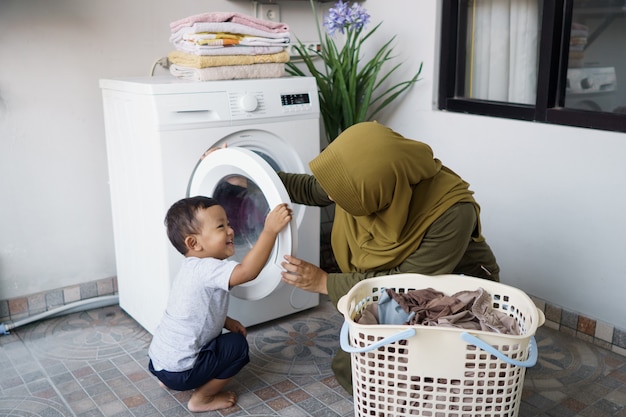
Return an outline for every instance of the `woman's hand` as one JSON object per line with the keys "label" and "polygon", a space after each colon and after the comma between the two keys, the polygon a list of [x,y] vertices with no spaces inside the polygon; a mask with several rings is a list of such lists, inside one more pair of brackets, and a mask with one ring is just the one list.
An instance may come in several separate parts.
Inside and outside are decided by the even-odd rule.
{"label": "woman's hand", "polygon": [[238,321],[227,316],[223,327],[233,333],[239,333],[246,337],[247,333],[247,329]]}
{"label": "woman's hand", "polygon": [[286,270],[281,273],[282,281],[299,288],[308,291],[323,294],[328,294],[327,285],[328,273],[316,266],[303,260],[285,254],[285,261],[281,263],[282,267]]}
{"label": "woman's hand", "polygon": [[223,149],[227,148],[227,143],[225,143],[220,147],[215,147],[211,148],[204,152],[200,159],[201,160],[205,159],[208,155],[220,149]]}

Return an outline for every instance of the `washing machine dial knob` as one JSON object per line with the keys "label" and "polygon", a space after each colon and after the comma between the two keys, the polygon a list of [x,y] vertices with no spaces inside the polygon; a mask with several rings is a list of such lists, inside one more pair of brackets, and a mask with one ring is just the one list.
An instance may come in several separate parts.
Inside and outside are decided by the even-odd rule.
{"label": "washing machine dial knob", "polygon": [[247,112],[251,112],[257,109],[258,105],[258,101],[256,97],[250,94],[246,94],[240,98],[240,106],[243,110]]}

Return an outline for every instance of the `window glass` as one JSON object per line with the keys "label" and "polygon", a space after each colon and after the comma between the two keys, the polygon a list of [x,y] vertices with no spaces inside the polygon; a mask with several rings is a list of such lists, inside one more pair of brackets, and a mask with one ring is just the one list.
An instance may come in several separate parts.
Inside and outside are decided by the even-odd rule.
{"label": "window glass", "polygon": [[269,205],[264,195],[256,183],[250,179],[242,176],[230,176],[222,180],[215,189],[213,196],[224,208],[230,224],[234,231],[235,237],[235,255],[230,259],[240,262],[256,242],[263,229],[265,217],[269,211]]}
{"label": "window glass", "polygon": [[624,47],[626,43],[626,3],[622,0],[574,0],[570,35],[565,103],[566,108],[579,109],[598,112],[626,113],[626,64],[626,53]]}
{"label": "window glass", "polygon": [[524,104],[535,104],[536,99],[540,32],[541,0],[473,0],[467,2],[467,19],[465,77],[465,89],[464,94],[466,98]]}
{"label": "window glass", "polygon": [[440,109],[450,111],[622,132],[626,132],[626,15],[626,0],[441,0],[442,8],[440,71],[438,104]]}
{"label": "window glass", "polygon": [[[232,175],[224,178],[219,182],[214,191],[213,196],[224,208],[230,224],[234,231],[235,253],[231,259],[240,263],[255,243],[263,230],[266,217],[270,210],[268,202],[260,187],[250,178],[239,175]],[[255,150],[254,152],[261,157],[277,172],[280,170],[276,161],[264,152]]]}

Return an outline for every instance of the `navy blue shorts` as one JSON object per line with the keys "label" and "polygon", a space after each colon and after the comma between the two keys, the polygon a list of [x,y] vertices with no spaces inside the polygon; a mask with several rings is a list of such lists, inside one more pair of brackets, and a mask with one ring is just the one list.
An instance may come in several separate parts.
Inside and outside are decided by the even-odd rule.
{"label": "navy blue shorts", "polygon": [[173,390],[182,391],[195,389],[214,379],[228,379],[237,374],[249,361],[249,347],[246,338],[242,334],[230,332],[222,334],[208,343],[199,353],[192,369],[181,372],[170,372],[166,370],[155,371],[151,359],[148,366],[150,372],[156,376],[164,385]]}

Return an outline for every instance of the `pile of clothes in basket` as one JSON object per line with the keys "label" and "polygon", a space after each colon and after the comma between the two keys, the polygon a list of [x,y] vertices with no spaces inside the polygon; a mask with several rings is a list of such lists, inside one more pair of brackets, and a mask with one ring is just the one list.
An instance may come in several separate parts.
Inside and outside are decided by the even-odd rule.
{"label": "pile of clothes in basket", "polygon": [[290,41],[289,28],[287,24],[260,19],[235,12],[210,12],[191,16],[170,23],[171,34],[170,39],[175,48],[168,56],[171,74],[177,77],[197,81],[264,78],[276,78],[285,75],[285,63],[289,61],[289,55],[286,49]]}
{"label": "pile of clothes in basket", "polygon": [[442,292],[431,288],[426,288],[399,293],[391,289],[384,289],[377,303],[371,303],[353,320],[360,324],[373,324],[420,325],[461,328],[468,330],[479,330],[511,335],[517,335],[521,334],[519,326],[515,319],[504,312],[493,308],[491,295],[482,288],[472,291],[460,291],[450,296],[446,295]]}

